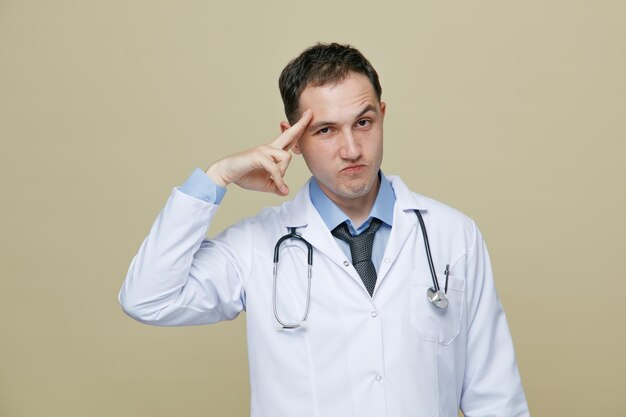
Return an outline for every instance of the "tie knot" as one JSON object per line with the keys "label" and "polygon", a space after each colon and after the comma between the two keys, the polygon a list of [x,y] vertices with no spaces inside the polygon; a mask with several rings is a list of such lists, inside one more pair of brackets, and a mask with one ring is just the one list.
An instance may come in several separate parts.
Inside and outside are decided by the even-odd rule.
{"label": "tie knot", "polygon": [[352,263],[356,264],[360,262],[371,260],[371,258],[375,233],[380,226],[382,221],[373,217],[368,228],[360,234],[356,236],[352,236],[349,230],[346,222],[343,222],[332,231],[332,235],[348,243],[350,247],[352,258]]}

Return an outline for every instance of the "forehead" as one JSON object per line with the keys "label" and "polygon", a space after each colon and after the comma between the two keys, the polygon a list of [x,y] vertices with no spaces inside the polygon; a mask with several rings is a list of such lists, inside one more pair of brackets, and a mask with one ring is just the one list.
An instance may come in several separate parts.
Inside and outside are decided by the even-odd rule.
{"label": "forehead", "polygon": [[309,86],[305,88],[300,97],[299,106],[301,111],[308,109],[312,110],[314,114],[314,119],[322,117],[327,118],[331,116],[339,117],[343,115],[348,115],[352,112],[356,112],[368,105],[379,106],[378,98],[375,91],[368,78],[362,74],[352,73],[347,77],[338,83],[328,84],[321,86]]}

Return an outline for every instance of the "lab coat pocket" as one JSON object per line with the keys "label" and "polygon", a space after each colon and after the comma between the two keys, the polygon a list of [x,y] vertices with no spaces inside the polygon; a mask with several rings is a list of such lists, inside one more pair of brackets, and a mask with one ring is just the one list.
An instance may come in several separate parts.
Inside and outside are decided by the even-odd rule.
{"label": "lab coat pocket", "polygon": [[[433,286],[430,272],[414,271],[416,283],[411,285],[410,298],[411,320],[412,324],[425,341],[434,342],[447,345],[451,343],[460,333],[462,313],[464,308],[465,279],[449,276],[447,296],[449,304],[446,309],[441,309],[432,304],[427,297],[427,289]],[[445,284],[445,276],[437,274],[442,291]]]}

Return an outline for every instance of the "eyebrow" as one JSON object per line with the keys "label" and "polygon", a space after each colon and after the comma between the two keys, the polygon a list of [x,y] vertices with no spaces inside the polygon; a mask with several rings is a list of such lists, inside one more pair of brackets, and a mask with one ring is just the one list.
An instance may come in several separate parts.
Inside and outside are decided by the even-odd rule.
{"label": "eyebrow", "polygon": [[[335,124],[335,122],[329,121],[319,121],[315,123],[310,125],[309,126],[307,130],[312,131],[314,131],[323,126],[327,125],[331,125]],[[367,104],[369,105],[365,106],[355,118],[358,119],[368,112],[372,111],[376,113],[378,113],[376,107],[372,104]]]}

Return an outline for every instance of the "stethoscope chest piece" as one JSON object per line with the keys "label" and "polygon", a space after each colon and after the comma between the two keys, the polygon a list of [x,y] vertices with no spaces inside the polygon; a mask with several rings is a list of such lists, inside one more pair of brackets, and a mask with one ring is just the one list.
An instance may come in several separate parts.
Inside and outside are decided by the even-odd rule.
{"label": "stethoscope chest piece", "polygon": [[446,294],[441,290],[436,290],[432,287],[427,290],[427,296],[430,302],[435,306],[440,309],[445,309],[448,305],[448,300]]}

